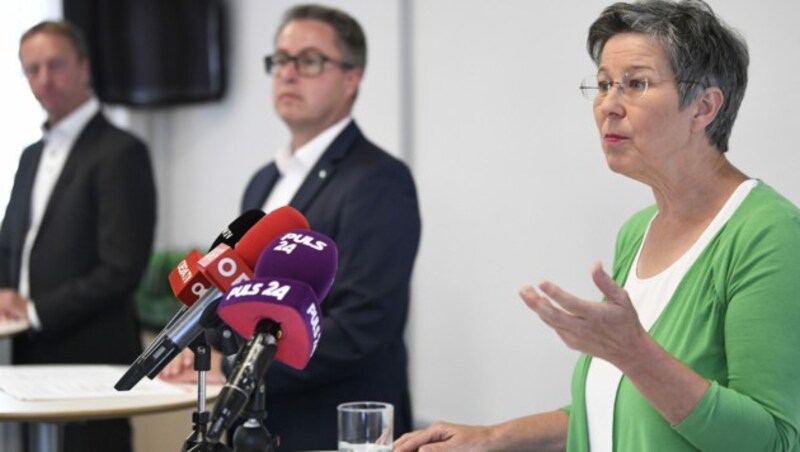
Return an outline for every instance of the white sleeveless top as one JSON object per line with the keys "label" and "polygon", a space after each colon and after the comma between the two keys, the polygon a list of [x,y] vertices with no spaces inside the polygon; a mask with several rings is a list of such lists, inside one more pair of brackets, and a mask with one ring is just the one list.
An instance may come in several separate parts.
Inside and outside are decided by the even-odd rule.
{"label": "white sleeveless top", "polygon": [[[753,178],[740,184],[691,248],[665,270],[653,277],[642,279],[637,276],[638,263],[644,239],[640,245],[630,270],[624,287],[628,294],[644,329],[649,331],[672,297],[677,287],[697,258],[721,228],[731,217],[758,181]],[[613,428],[616,393],[622,377],[622,372],[605,360],[593,357],[590,363],[586,381],[585,394],[590,448],[592,452],[611,452],[613,448]],[[649,232],[649,223],[644,238]]]}

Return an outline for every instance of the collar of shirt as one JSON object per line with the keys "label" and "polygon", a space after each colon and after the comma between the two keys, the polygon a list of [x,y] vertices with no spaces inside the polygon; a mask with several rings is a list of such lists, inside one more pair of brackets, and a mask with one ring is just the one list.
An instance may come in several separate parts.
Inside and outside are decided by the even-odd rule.
{"label": "collar of shirt", "polygon": [[316,163],[324,152],[341,132],[353,119],[349,116],[346,117],[326,129],[304,145],[297,149],[293,154],[288,147],[279,150],[275,158],[275,162],[279,172],[284,176],[294,173],[305,176]]}
{"label": "collar of shirt", "polygon": [[42,126],[43,136],[46,145],[45,148],[51,152],[62,151],[67,151],[72,147],[71,145],[86,125],[100,110],[100,104],[96,97],[92,96],[71,113],[52,126],[48,127],[46,123]]}

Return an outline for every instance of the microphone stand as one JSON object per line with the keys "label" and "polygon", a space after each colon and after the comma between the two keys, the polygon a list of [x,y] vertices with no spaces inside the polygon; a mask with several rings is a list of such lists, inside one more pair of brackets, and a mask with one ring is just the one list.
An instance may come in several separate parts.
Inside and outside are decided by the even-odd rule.
{"label": "microphone stand", "polygon": [[182,452],[231,452],[231,449],[225,445],[218,442],[209,442],[206,436],[207,423],[210,421],[210,414],[206,409],[206,377],[207,372],[210,368],[211,354],[204,333],[198,336],[189,346],[194,353],[194,368],[198,373],[198,401],[197,410],[192,413],[193,429],[192,433],[187,437],[182,448]]}
{"label": "microphone stand", "polygon": [[278,445],[279,439],[271,436],[263,421],[267,418],[267,412],[265,406],[265,386],[263,378],[262,378],[248,400],[248,404],[243,413],[247,420],[236,428],[233,438],[234,452],[274,452]]}

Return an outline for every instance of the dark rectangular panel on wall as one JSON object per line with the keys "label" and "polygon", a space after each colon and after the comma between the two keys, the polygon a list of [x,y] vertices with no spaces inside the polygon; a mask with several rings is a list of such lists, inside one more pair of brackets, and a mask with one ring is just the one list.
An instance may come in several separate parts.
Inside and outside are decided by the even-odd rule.
{"label": "dark rectangular panel on wall", "polygon": [[82,29],[86,36],[92,60],[92,74],[95,91],[103,102],[138,106],[172,105],[220,99],[225,91],[224,11],[222,0],[63,0],[64,17]]}

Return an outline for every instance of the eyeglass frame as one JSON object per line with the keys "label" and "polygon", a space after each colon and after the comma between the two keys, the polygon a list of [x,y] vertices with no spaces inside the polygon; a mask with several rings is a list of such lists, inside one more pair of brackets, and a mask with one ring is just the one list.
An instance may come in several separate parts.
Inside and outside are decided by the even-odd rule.
{"label": "eyeglass frame", "polygon": [[[321,75],[324,71],[324,67],[326,63],[332,63],[344,70],[351,70],[357,67],[355,64],[345,61],[332,58],[319,51],[315,51],[304,50],[296,55],[292,56],[285,52],[279,52],[264,56],[265,72],[272,77],[279,70],[278,65],[274,60],[277,55],[285,56],[287,62],[280,67],[287,67],[289,63],[294,64],[294,68],[298,75],[309,78]],[[308,56],[309,53],[320,57],[321,61],[319,65],[319,72],[312,74],[303,73],[300,68],[300,58],[304,56]]]}
{"label": "eyeglass frame", "polygon": [[[618,81],[611,80],[604,82],[607,86],[605,92],[601,92],[601,83],[597,79],[597,75],[587,75],[582,81],[579,88],[584,98],[594,103],[599,99],[603,99],[610,91],[612,86],[616,85],[621,96],[628,101],[635,101],[644,97],[650,87],[669,82],[674,82],[677,84],[685,83],[694,84],[700,84],[700,82],[689,80],[679,80],[675,78],[660,80],[650,80],[646,77],[641,77],[633,78],[626,72]],[[631,82],[642,82],[646,83],[639,96],[635,97],[629,94],[628,89],[635,89],[628,86]],[[587,86],[585,82],[592,77],[597,82],[596,86]],[[591,96],[587,95],[587,90],[594,90]]]}

